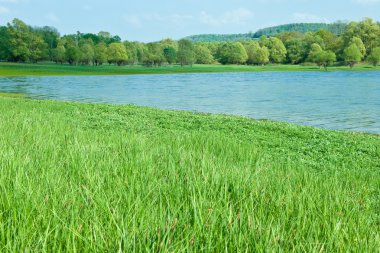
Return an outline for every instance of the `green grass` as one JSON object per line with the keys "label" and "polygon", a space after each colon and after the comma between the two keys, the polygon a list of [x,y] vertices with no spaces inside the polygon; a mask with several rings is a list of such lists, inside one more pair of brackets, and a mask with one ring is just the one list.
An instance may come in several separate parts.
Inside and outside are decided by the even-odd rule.
{"label": "green grass", "polygon": [[161,110],[143,107],[72,103],[1,97],[0,103],[0,252],[290,252],[377,252],[380,248],[380,140],[379,135],[324,130],[269,121],[257,121],[239,117]]}
{"label": "green grass", "polygon": [[[120,67],[111,65],[95,66],[76,66],[53,64],[28,64],[6,63],[0,63],[0,76],[34,76],[69,75],[117,75],[140,74],[164,74],[187,73],[200,73],[223,72],[247,72],[270,71],[325,71],[316,66],[284,65],[251,66],[241,65],[196,65],[183,67],[176,65],[172,66],[154,67],[146,67],[138,65],[134,66],[124,66]],[[366,65],[355,66],[354,70],[379,70],[379,69]],[[329,71],[350,71],[349,67],[344,66],[342,67],[329,67]]]}
{"label": "green grass", "polygon": [[4,93],[0,92],[0,97],[9,97],[18,98],[22,98],[26,96],[24,94],[14,93]]}

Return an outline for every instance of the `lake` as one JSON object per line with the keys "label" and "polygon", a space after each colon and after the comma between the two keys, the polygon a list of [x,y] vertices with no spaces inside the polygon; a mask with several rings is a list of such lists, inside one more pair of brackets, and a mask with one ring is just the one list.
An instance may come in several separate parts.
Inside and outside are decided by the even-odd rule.
{"label": "lake", "polygon": [[21,93],[33,98],[44,99],[117,104],[132,104],[156,107],[166,109],[187,110],[191,111],[240,115],[258,119],[268,119],[284,121],[330,129],[334,129],[380,133],[380,71],[356,72],[285,72],[182,74],[160,75],[97,76],[32,77],[0,78],[0,92]]}

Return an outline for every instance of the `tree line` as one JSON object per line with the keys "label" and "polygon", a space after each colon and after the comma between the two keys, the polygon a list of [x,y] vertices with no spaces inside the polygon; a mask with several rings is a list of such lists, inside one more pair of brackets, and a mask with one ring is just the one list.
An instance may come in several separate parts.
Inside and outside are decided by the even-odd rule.
{"label": "tree line", "polygon": [[264,35],[267,36],[275,36],[281,33],[286,32],[297,32],[302,33],[311,32],[315,32],[323,29],[331,32],[336,35],[339,35],[343,33],[346,28],[347,24],[347,23],[342,22],[338,21],[337,22],[328,24],[326,23],[298,23],[282,25],[271,27],[261,29],[254,33],[253,36],[255,38],[259,38]]}
{"label": "tree line", "polygon": [[325,68],[333,64],[345,64],[351,67],[360,62],[365,60],[376,66],[380,61],[380,26],[369,17],[360,22],[352,22],[346,25],[344,31],[339,35],[324,29],[313,32],[302,33],[298,32],[284,32],[271,37],[264,36],[255,40],[245,40],[237,42],[199,42],[195,43],[187,39],[176,40],[166,39],[156,42],[147,43],[127,41],[122,41],[119,36],[113,36],[107,32],[99,32],[98,34],[82,33],[61,36],[55,28],[49,27],[31,27],[19,19],[15,19],[6,26],[0,26],[0,60],[14,62],[33,62],[50,61],[58,64],[85,65],[100,65],[105,64],[126,65],[141,64],[147,66],[160,66],[164,64],[178,64],[182,65],[201,64],[235,64],[264,65],[269,63],[278,64],[314,64]]}
{"label": "tree line", "polygon": [[258,39],[263,36],[273,37],[281,33],[286,32],[300,32],[298,33],[314,32],[318,31],[322,29],[329,31],[336,35],[339,35],[343,33],[348,23],[337,21],[338,22],[328,24],[326,23],[296,23],[276,26],[264,28],[259,30],[254,33],[253,32],[238,34],[210,34],[192,35],[185,38],[195,42],[223,42],[232,41],[234,42],[247,40]]}

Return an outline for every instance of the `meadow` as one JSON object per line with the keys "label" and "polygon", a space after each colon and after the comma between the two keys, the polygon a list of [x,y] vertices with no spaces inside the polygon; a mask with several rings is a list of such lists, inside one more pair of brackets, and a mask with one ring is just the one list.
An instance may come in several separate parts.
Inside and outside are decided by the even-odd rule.
{"label": "meadow", "polygon": [[[274,71],[325,71],[317,66],[287,65],[272,65],[260,66],[238,65],[223,65],[217,64],[213,65],[201,64],[197,64],[190,66],[170,65],[166,65],[159,67],[147,67],[140,65],[117,66],[113,65],[92,66],[84,65],[71,65],[49,64],[45,63],[35,64],[7,63],[0,63],[0,76],[54,76],[77,75],[119,75],[142,74],[165,74],[188,73],[243,72]],[[353,71],[374,70],[378,70],[380,69],[366,64],[353,67]],[[333,67],[328,67],[328,71],[350,71],[351,69],[347,66],[337,66]]]}
{"label": "meadow", "polygon": [[[162,110],[131,105],[106,105],[34,100],[1,95],[0,100],[0,252],[289,252],[379,252],[380,241],[380,135],[326,130],[266,120],[253,120],[241,117]],[[63,74],[69,67],[64,66],[62,72],[49,72]],[[94,67],[76,67],[80,69],[98,69]],[[36,68],[41,65],[24,65]]]}

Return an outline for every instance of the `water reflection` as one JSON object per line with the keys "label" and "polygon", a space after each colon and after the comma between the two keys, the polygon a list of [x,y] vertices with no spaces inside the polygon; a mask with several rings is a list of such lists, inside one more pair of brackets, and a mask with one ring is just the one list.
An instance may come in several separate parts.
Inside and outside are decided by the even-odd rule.
{"label": "water reflection", "polygon": [[102,103],[125,104],[130,103],[169,109],[175,109],[216,113],[236,114],[259,119],[267,118],[332,129],[340,129],[380,133],[380,72],[268,72],[264,73],[228,73],[206,74],[154,75],[114,76],[91,76],[51,77],[28,77],[0,78],[0,92],[22,93],[34,98],[52,99]]}

